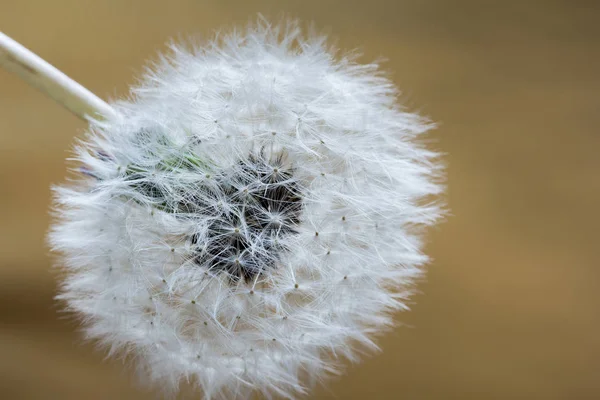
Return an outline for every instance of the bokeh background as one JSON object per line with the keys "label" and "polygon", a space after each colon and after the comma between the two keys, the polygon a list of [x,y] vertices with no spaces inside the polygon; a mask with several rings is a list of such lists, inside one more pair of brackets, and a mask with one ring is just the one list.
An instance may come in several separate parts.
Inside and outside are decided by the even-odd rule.
{"label": "bokeh background", "polygon": [[[341,49],[362,49],[365,61],[385,56],[385,67],[403,91],[405,104],[441,123],[431,137],[434,148],[447,153],[450,219],[430,232],[428,250],[434,259],[411,312],[397,316],[403,325],[378,341],[384,352],[348,368],[348,373],[313,392],[310,399],[600,399],[600,161],[600,0],[364,0],[259,1],[251,0],[94,0],[0,0],[0,29],[42,56],[103,98],[123,96],[146,60],[155,56],[169,38],[209,34],[216,28],[245,24],[260,12],[270,17],[291,16],[311,23],[332,35]],[[64,180],[68,150],[74,138],[84,132],[85,124],[11,74],[0,70],[0,399],[146,399],[154,396],[134,387],[118,362],[103,362],[103,354],[81,341],[76,324],[62,317],[53,301],[56,285],[44,236],[48,226],[49,186]]]}

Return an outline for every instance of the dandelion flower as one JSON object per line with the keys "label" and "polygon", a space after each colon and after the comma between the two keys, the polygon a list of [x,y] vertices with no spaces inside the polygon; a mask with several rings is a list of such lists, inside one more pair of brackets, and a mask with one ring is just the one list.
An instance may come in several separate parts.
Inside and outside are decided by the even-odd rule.
{"label": "dandelion flower", "polygon": [[397,90],[375,64],[361,65],[351,56],[337,55],[321,36],[303,36],[295,22],[273,25],[260,21],[244,30],[225,35],[192,50],[173,44],[170,53],[150,68],[127,101],[114,102],[115,115],[92,122],[86,137],[74,148],[81,178],[55,190],[55,222],[48,237],[54,250],[60,252],[64,278],[59,298],[81,316],[88,336],[99,341],[112,354],[130,354],[144,379],[174,393],[182,382],[192,382],[209,398],[248,396],[253,392],[292,398],[328,373],[337,372],[343,359],[355,360],[365,351],[377,349],[373,336],[392,325],[392,311],[406,308],[406,300],[428,257],[421,253],[421,228],[436,222],[441,213],[430,197],[440,193],[438,157],[417,141],[432,124],[397,105]]}

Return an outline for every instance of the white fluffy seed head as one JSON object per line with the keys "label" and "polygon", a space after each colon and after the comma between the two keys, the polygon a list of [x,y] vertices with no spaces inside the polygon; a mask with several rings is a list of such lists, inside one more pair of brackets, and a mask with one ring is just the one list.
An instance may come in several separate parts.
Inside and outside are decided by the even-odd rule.
{"label": "white fluffy seed head", "polygon": [[372,336],[392,324],[391,311],[406,308],[405,301],[427,258],[421,253],[420,228],[438,221],[440,208],[427,202],[441,191],[436,154],[416,142],[432,125],[417,115],[405,112],[396,102],[397,90],[379,71],[376,64],[360,65],[350,57],[336,56],[321,37],[302,37],[295,22],[272,26],[262,20],[245,31],[224,36],[192,51],[176,46],[147,73],[128,101],[114,103],[117,115],[109,120],[92,122],[87,138],[75,148],[82,178],[70,186],[55,188],[56,220],[49,237],[53,249],[62,254],[61,265],[66,271],[60,298],[83,318],[87,334],[114,352],[132,354],[145,379],[174,392],[183,380],[197,385],[206,397],[246,396],[254,391],[293,398],[325,374],[337,371],[341,359],[355,360],[362,349],[376,349]]}

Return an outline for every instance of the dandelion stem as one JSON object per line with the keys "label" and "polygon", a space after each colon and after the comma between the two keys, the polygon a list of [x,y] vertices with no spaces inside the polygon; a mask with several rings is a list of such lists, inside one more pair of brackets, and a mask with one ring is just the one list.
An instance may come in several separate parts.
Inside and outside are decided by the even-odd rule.
{"label": "dandelion stem", "polygon": [[85,120],[89,117],[98,118],[106,117],[114,114],[114,110],[104,101],[26,48],[0,31],[0,66],[16,74],[29,84],[45,93],[80,118]]}

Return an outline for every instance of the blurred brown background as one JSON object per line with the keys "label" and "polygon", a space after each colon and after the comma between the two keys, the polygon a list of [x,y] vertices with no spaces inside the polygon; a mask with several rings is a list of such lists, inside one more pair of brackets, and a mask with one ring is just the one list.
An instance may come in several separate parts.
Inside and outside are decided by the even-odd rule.
{"label": "blurred brown background", "polygon": [[[285,12],[331,32],[343,49],[362,48],[368,61],[383,55],[409,106],[441,122],[433,136],[436,148],[448,153],[448,202],[454,216],[430,233],[428,252],[435,257],[412,311],[397,317],[405,325],[379,340],[384,352],[348,369],[348,373],[313,392],[313,398],[364,399],[600,399],[600,211],[600,1],[568,0],[390,0],[346,1],[120,0],[0,0],[0,29],[42,56],[103,98],[123,96],[146,60],[154,56],[168,38],[211,32],[215,28],[243,24],[260,12],[276,18]],[[81,342],[75,324],[61,318],[53,301],[56,287],[43,237],[48,226],[49,184],[63,181],[66,155],[74,137],[84,130],[85,124],[10,74],[0,70],[0,399],[145,399],[153,396],[134,388],[119,364],[102,362],[103,355]]]}

